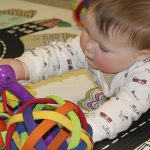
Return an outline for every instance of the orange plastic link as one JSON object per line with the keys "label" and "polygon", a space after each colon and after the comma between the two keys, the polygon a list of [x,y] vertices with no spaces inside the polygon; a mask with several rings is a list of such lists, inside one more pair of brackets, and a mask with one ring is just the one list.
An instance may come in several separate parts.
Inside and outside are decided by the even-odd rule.
{"label": "orange plastic link", "polygon": [[66,130],[60,129],[59,133],[58,133],[51,143],[49,144],[48,149],[49,150],[57,150],[69,135],[69,131],[67,132]]}
{"label": "orange plastic link", "polygon": [[[37,127],[30,135],[26,141],[22,149],[22,150],[26,150],[28,149],[32,150],[33,149],[35,145],[42,136],[55,125],[56,125],[56,122],[54,122],[50,120],[43,120]],[[71,103],[67,102],[68,103],[63,104],[61,107],[56,110],[56,112],[58,112],[64,115],[66,115],[69,111],[74,110],[77,114],[77,107]]]}

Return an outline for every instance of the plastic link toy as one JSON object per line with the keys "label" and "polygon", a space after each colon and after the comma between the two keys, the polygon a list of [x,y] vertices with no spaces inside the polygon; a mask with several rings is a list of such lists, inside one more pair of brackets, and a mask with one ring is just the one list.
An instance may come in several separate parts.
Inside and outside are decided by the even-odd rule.
{"label": "plastic link toy", "polygon": [[82,21],[82,20],[84,17],[90,4],[90,0],[73,0],[72,5],[73,13],[73,17],[78,26],[82,27],[83,26]]}
{"label": "plastic link toy", "polygon": [[[58,150],[56,149],[63,150],[71,149],[74,150],[93,150],[92,133],[92,128],[87,124],[86,119],[83,113],[79,107],[73,103],[56,96],[50,96],[46,98],[36,98],[30,94],[27,90],[16,81],[14,70],[9,66],[0,66],[0,90],[2,97],[2,103],[6,113],[0,113],[0,149],[7,150]],[[7,104],[6,90],[10,92],[16,96],[20,100],[21,104],[14,112]]]}

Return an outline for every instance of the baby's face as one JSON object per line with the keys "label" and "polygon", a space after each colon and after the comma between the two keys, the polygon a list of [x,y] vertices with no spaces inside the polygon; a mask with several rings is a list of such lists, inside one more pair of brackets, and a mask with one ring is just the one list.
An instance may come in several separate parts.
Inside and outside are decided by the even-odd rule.
{"label": "baby's face", "polygon": [[98,28],[96,25],[93,14],[92,12],[89,12],[86,17],[84,22],[85,28],[81,36],[81,46],[84,53],[87,59],[88,63],[91,67],[102,71],[106,73],[117,73],[129,68],[130,67],[136,62],[137,54],[137,49],[132,46],[125,35],[121,35],[111,34],[111,28],[109,34],[109,38],[105,38],[102,33],[101,35]]}

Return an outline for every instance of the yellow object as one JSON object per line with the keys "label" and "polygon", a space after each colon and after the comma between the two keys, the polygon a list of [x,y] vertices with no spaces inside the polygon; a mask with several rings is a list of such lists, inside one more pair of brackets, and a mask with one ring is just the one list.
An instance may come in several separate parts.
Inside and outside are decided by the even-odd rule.
{"label": "yellow object", "polygon": [[[7,104],[12,108],[14,108],[18,106],[20,102],[20,100],[14,95],[10,92],[8,91],[6,91]],[[24,88],[34,96],[36,95],[36,93],[31,87],[27,86]],[[3,103],[1,102],[0,102],[0,113],[2,112],[6,112],[5,111],[3,107]]]}
{"label": "yellow object", "polygon": [[3,104],[4,103],[0,102],[0,113],[4,112]]}

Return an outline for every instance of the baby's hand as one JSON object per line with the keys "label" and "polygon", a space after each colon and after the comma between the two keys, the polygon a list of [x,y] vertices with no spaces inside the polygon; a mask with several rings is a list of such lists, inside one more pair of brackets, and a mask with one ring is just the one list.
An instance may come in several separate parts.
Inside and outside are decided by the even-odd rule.
{"label": "baby's hand", "polygon": [[0,65],[10,65],[14,70],[16,75],[16,79],[19,80],[28,80],[29,78],[29,74],[25,65],[24,64],[24,63],[17,59],[13,59],[9,58],[5,59],[0,58]]}
{"label": "baby's hand", "polygon": [[10,65],[10,61],[8,61],[12,59],[6,59],[0,58],[0,65]]}

